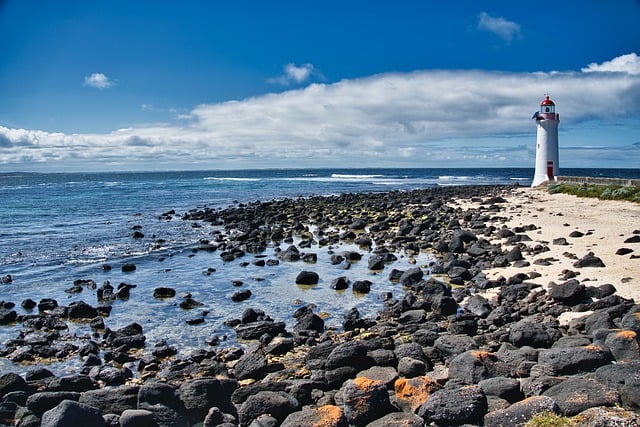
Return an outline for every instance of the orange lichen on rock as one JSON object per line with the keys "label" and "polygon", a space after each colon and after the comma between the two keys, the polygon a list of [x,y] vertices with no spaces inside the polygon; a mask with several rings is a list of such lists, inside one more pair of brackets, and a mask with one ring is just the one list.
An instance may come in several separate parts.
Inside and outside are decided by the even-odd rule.
{"label": "orange lichen on rock", "polygon": [[624,330],[616,333],[616,337],[618,337],[624,339],[628,341],[632,341],[637,339],[637,335],[635,331],[629,330]]}
{"label": "orange lichen on rock", "polygon": [[480,361],[486,360],[487,359],[494,355],[493,354],[486,351],[482,351],[478,350],[476,351],[472,351],[472,353],[471,353],[474,358]]}
{"label": "orange lichen on rock", "polygon": [[358,377],[353,380],[353,381],[356,387],[362,391],[371,390],[380,384],[380,382],[364,377]]}
{"label": "orange lichen on rock", "polygon": [[432,393],[440,388],[439,384],[437,382],[426,376],[421,376],[409,379],[402,378],[397,380],[394,385],[396,399],[399,405],[409,407],[412,412],[419,407],[429,398]]}
{"label": "orange lichen on rock", "polygon": [[600,351],[598,352],[604,351],[604,348],[601,346],[597,344],[591,344],[583,347],[585,348],[583,349],[594,351]]}
{"label": "orange lichen on rock", "polygon": [[344,419],[343,411],[340,407],[333,405],[326,405],[320,407],[316,409],[316,414],[318,415],[319,419],[312,424],[312,427],[333,427],[341,424]]}

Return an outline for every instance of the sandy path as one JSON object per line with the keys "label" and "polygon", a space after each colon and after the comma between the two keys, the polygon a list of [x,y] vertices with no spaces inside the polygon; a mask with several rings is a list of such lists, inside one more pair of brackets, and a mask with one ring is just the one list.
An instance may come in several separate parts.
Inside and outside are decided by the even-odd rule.
{"label": "sandy path", "polygon": [[[613,284],[621,296],[640,302],[640,243],[623,243],[628,238],[634,236],[634,231],[640,230],[640,204],[621,201],[606,201],[563,194],[549,194],[546,189],[520,188],[507,197],[509,202],[505,212],[500,214],[508,217],[506,224],[509,228],[534,224],[538,229],[525,232],[531,238],[532,242],[524,242],[527,246],[546,245],[551,250],[535,255],[523,254],[531,266],[520,268],[510,267],[493,269],[485,271],[489,280],[501,276],[508,277],[521,272],[539,272],[541,276],[530,281],[546,286],[552,281],[556,283],[564,283],[562,271],[566,269],[580,273],[576,278],[590,287],[605,284]],[[577,259],[572,259],[569,253],[581,258],[590,251],[603,260],[606,267],[602,268],[591,267],[577,268],[572,265]],[[552,265],[546,266],[534,264],[538,258],[552,258]],[[553,245],[553,239],[565,237],[569,245]],[[621,248],[633,249],[631,253],[624,255],[616,255],[616,251]],[[568,237],[574,230],[585,234],[581,237]]]}

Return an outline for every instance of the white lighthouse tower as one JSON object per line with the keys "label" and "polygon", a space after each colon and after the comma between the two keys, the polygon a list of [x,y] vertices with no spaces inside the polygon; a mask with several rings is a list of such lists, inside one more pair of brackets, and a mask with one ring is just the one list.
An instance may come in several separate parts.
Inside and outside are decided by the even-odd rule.
{"label": "white lighthouse tower", "polygon": [[558,137],[559,114],[555,113],[555,105],[548,95],[547,95],[540,105],[540,111],[536,112],[533,117],[536,121],[537,125],[537,138],[535,170],[532,187],[535,187],[549,181],[554,181],[559,174],[559,160]]}

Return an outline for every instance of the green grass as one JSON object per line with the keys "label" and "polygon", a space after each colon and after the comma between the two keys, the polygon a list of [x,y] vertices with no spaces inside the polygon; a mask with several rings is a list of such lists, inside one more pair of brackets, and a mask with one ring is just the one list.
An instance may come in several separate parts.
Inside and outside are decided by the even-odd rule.
{"label": "green grass", "polygon": [[615,185],[576,184],[562,183],[553,183],[548,186],[548,190],[550,194],[562,193],[575,195],[579,197],[587,197],[598,198],[604,200],[623,200],[640,203],[640,186],[634,185],[629,186]]}
{"label": "green grass", "polygon": [[575,422],[569,418],[556,414],[552,412],[547,411],[536,415],[527,422],[525,426],[528,427],[574,427],[578,425]]}

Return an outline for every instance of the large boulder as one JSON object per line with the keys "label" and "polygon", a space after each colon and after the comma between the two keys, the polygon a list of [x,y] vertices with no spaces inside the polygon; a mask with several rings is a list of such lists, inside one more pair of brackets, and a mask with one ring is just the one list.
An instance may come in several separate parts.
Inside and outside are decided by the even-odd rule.
{"label": "large boulder", "polygon": [[196,422],[203,421],[211,407],[217,407],[223,409],[229,408],[230,402],[222,384],[218,379],[210,378],[201,378],[187,381],[181,384],[178,389],[178,396],[183,403],[192,422]]}
{"label": "large boulder", "polygon": [[252,378],[258,379],[263,377],[266,373],[266,369],[268,364],[266,357],[263,351],[260,347],[256,346],[252,349],[249,349],[238,361],[234,367],[235,377],[240,380]]}
{"label": "large boulder", "polygon": [[384,415],[392,410],[387,389],[385,384],[379,381],[375,381],[364,377],[359,377],[352,380],[348,380],[343,387],[344,415],[349,423],[355,425],[363,425]]}
{"label": "large boulder", "polygon": [[45,412],[42,416],[42,425],[49,427],[66,427],[89,426],[101,427],[106,425],[101,413],[97,408],[82,404],[72,400],[64,400],[55,407]]}
{"label": "large boulder", "polygon": [[83,393],[79,396],[78,402],[84,404],[97,408],[104,414],[110,413],[119,414],[128,409],[137,407],[137,402],[139,386],[133,386],[125,385],[116,387],[109,386],[99,389],[87,391]]}
{"label": "large boulder", "polygon": [[300,405],[298,401],[286,393],[282,392],[262,391],[250,396],[241,406],[238,414],[241,427],[248,427],[255,419],[264,414],[269,414],[278,421],[283,422],[290,414],[300,410]]}
{"label": "large boulder", "polygon": [[434,392],[418,410],[418,415],[423,418],[426,423],[434,423],[438,425],[444,425],[479,424],[487,411],[487,401],[486,396],[480,387],[476,385],[459,387],[450,387]]}
{"label": "large boulder", "polygon": [[495,376],[504,374],[507,369],[505,364],[493,353],[476,350],[471,350],[460,354],[452,359],[449,366],[449,375],[450,379],[454,379],[466,384],[476,384],[480,381],[486,379],[491,378]]}
{"label": "large boulder", "polygon": [[557,403],[563,415],[572,416],[592,407],[603,406],[613,406],[621,403],[620,393],[616,390],[607,386],[596,379],[587,377],[571,377],[545,391],[543,395],[551,398]]}
{"label": "large boulder", "polygon": [[542,324],[525,319],[512,325],[509,334],[509,342],[518,347],[527,346],[538,348],[545,348],[550,347],[553,343],[553,339],[550,335],[547,328]]}
{"label": "large boulder", "polygon": [[25,392],[29,391],[29,387],[26,381],[19,375],[12,372],[11,372],[0,375],[0,398],[11,392],[20,391]]}
{"label": "large boulder", "polygon": [[27,408],[37,416],[42,416],[43,413],[55,407],[65,400],[71,400],[75,401],[79,400],[80,393],[76,392],[62,391],[47,391],[35,393],[29,396],[26,403]]}
{"label": "large boulder", "polygon": [[361,341],[350,341],[339,345],[331,351],[326,360],[326,368],[330,370],[346,366],[358,368],[359,370],[368,368],[371,364],[371,362],[367,356],[367,347]]}
{"label": "large boulder", "polygon": [[548,367],[557,374],[562,375],[567,375],[593,371],[601,366],[609,363],[612,359],[611,353],[608,348],[597,345],[589,345],[581,347],[557,348],[546,349],[540,352],[538,360],[539,363]]}

